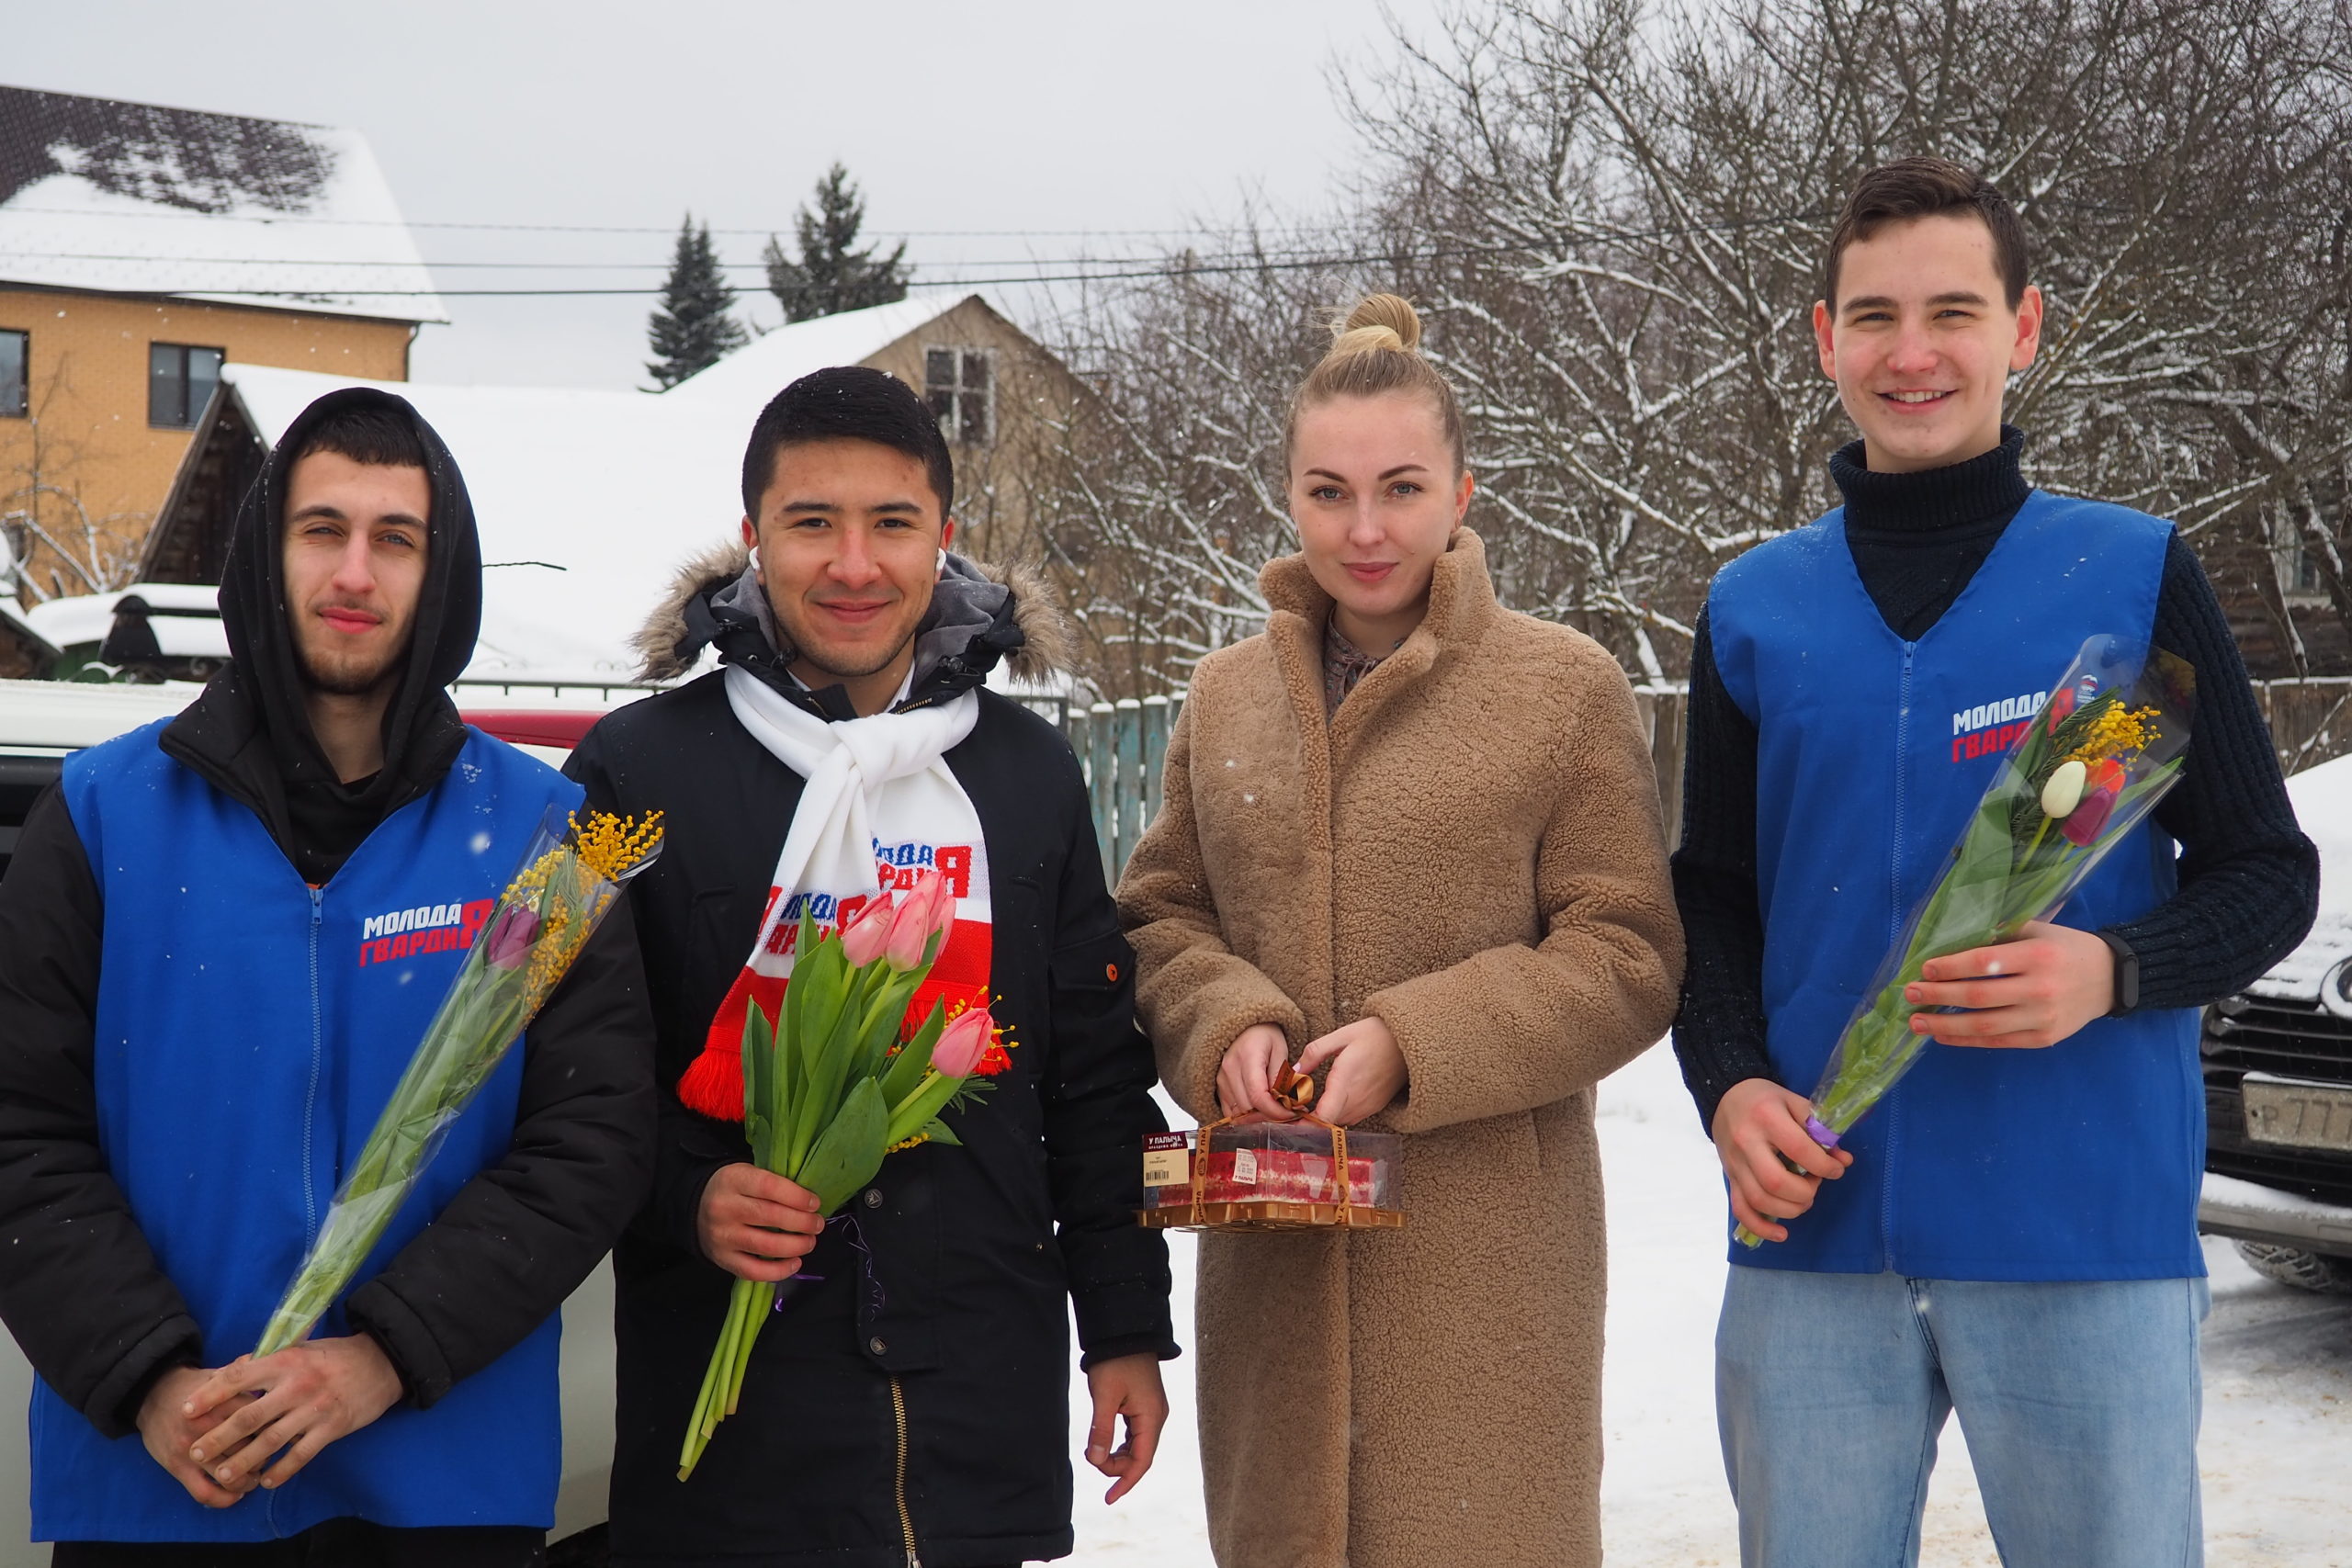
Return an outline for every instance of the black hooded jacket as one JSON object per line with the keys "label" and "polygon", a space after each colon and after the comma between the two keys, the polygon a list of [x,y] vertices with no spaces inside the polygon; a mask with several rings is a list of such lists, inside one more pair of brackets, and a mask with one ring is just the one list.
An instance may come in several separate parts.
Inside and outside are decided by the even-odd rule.
{"label": "black hooded jacket", "polygon": [[[703,1187],[719,1167],[750,1157],[741,1127],[688,1111],[673,1091],[756,938],[774,867],[805,783],[736,722],[718,673],[614,712],[575,750],[569,770],[605,809],[666,811],[664,857],[631,886],[654,1009],[663,1126],[653,1201],[616,1250],[618,1398],[610,1535],[615,1563],[958,1568],[1062,1556],[1071,1549],[1069,1322],[1087,1362],[1137,1353],[1173,1356],[1164,1240],[1138,1226],[1141,1136],[1164,1125],[1148,1092],[1157,1072],[1132,1011],[1132,957],[1106,889],[1081,773],[1058,731],[1020,705],[982,689],[977,726],[944,759],[974,805],[985,839],[992,900],[991,1010],[1018,1043],[988,1100],[946,1117],[962,1141],[896,1153],[825,1235],[755,1346],[741,1399],[685,1483],[675,1475],[683,1432],[726,1307],[730,1278],[699,1252],[695,1224]],[[679,677],[706,644],[820,716],[853,717],[841,688],[801,689],[739,547],[696,564],[641,641],[652,675]],[[1044,664],[1055,618],[1038,584],[994,582],[952,556],[918,638],[907,707],[951,700],[977,687],[1002,656]]]}
{"label": "black hooded jacket", "polygon": [[[447,450],[404,399],[355,388],[322,397],[290,426],[239,512],[220,594],[232,662],[162,736],[164,752],[253,811],[306,880],[323,885],[383,818],[437,786],[468,736],[445,688],[470,659],[481,611],[480,554],[470,502]],[[41,1377],[108,1436],[130,1431],[146,1388],[173,1366],[224,1363],[245,1346],[207,1346],[113,1180],[98,1139],[92,1040],[105,919],[98,886],[62,793],[52,786],[29,813],[0,894],[0,1314]],[[606,1250],[649,1182],[654,1112],[648,1058],[650,1026],[633,927],[625,903],[601,927],[526,1035],[523,1092],[509,1155],[467,1185],[438,1219],[348,1299],[349,1319],[382,1345],[413,1402],[426,1405],[512,1348],[556,1309]],[[386,408],[413,422],[428,455],[432,497],[427,565],[410,655],[385,723],[383,769],[353,785],[340,784],[310,730],[285,604],[279,542],[288,469],[319,419],[354,404]],[[223,1157],[235,1157],[235,1128],[222,1126]]]}

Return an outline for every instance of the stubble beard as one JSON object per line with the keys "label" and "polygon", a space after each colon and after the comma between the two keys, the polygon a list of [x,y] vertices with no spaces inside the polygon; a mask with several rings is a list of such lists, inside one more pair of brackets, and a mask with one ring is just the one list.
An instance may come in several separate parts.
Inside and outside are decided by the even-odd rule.
{"label": "stubble beard", "polygon": [[342,697],[368,697],[389,690],[397,681],[405,664],[410,639],[404,637],[400,647],[380,659],[367,662],[322,657],[321,651],[298,637],[296,652],[298,671],[307,690]]}

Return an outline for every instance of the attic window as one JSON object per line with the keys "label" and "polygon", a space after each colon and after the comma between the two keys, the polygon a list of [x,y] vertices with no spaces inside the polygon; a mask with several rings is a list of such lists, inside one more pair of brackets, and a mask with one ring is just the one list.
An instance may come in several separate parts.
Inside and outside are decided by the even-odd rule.
{"label": "attic window", "polygon": [[151,344],[151,370],[149,387],[149,422],[152,427],[191,428],[197,423],[219,380],[224,355],[222,349],[161,343]]}
{"label": "attic window", "polygon": [[0,417],[26,417],[28,412],[28,333],[22,331],[0,330]]}
{"label": "attic window", "polygon": [[928,404],[950,441],[978,446],[989,445],[993,435],[993,379],[990,352],[981,348],[930,347],[925,350],[925,392]]}

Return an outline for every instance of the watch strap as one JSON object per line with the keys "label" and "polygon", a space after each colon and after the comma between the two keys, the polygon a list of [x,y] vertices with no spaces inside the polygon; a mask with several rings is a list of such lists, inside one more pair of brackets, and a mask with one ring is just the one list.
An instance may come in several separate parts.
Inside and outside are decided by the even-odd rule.
{"label": "watch strap", "polygon": [[2125,940],[2111,931],[2101,931],[2095,933],[2109,947],[2113,958],[2113,1004],[2108,1017],[2120,1017],[2134,1011],[2139,1004],[2141,973],[2139,957]]}

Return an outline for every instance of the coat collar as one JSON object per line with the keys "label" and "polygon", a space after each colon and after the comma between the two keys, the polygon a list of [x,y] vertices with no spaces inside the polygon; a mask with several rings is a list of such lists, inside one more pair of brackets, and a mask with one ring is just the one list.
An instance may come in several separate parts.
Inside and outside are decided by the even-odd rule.
{"label": "coat collar", "polygon": [[[1329,724],[1335,750],[1344,746],[1374,713],[1442,661],[1460,658],[1481,640],[1497,614],[1493,578],[1487,576],[1487,547],[1471,529],[1456,529],[1430,577],[1430,607],[1412,635],[1351,694]],[[1331,614],[1331,596],[1317,586],[1305,555],[1283,555],[1259,572],[1259,590],[1265,594],[1265,634],[1274,646],[1302,733],[1322,733],[1322,631]]]}
{"label": "coat collar", "polygon": [[[1427,613],[1419,626],[1358,685],[1328,723],[1329,744],[1335,755],[1363,732],[1374,715],[1443,661],[1464,657],[1483,637],[1498,610],[1480,536],[1466,527],[1458,527],[1434,566]],[[1275,558],[1261,573],[1261,587],[1271,608],[1267,628],[1304,736],[1323,736],[1325,729],[1320,640],[1334,601],[1315,581],[1302,554]]]}

